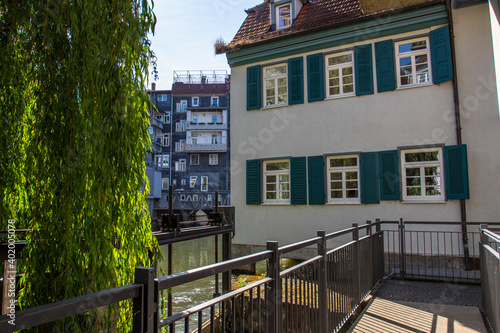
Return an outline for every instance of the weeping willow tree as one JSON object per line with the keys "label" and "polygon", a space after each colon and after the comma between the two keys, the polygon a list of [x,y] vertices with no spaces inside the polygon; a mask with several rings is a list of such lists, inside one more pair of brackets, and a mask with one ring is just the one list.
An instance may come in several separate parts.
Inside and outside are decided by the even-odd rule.
{"label": "weeping willow tree", "polygon": [[[27,244],[17,268],[25,274],[21,282],[19,305],[24,309],[131,283],[135,266],[153,266],[158,245],[150,230],[145,193],[145,153],[151,144],[147,130],[149,101],[145,90],[152,53],[147,35],[154,30],[155,18],[148,0],[0,0],[0,157],[0,229],[5,231],[8,220],[15,219],[16,229],[27,228],[33,231],[26,236]],[[100,312],[90,319],[74,318],[59,323],[49,329],[62,332],[70,326],[84,329],[105,327],[96,322],[104,318],[118,318],[109,326],[126,325],[128,305],[124,304],[106,313]]]}

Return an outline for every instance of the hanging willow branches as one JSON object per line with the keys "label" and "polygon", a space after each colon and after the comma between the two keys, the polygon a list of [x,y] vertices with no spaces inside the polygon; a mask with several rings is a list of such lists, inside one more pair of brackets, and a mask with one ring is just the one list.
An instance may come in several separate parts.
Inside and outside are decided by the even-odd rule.
{"label": "hanging willow branches", "polygon": [[[31,228],[20,266],[24,274],[19,302],[22,308],[28,308],[113,287],[131,283],[135,266],[152,266],[157,244],[151,232],[144,191],[145,173],[144,155],[150,144],[147,130],[149,101],[145,90],[149,64],[153,56],[147,34],[154,29],[155,17],[147,0],[119,0],[107,1],[85,0],[0,0],[0,132],[0,229],[5,229],[8,219],[15,219],[17,228]],[[120,312],[98,313],[91,319],[73,318],[50,329],[64,331],[68,327],[99,328],[103,318],[120,318],[107,326],[123,325],[126,320],[125,305]]]}

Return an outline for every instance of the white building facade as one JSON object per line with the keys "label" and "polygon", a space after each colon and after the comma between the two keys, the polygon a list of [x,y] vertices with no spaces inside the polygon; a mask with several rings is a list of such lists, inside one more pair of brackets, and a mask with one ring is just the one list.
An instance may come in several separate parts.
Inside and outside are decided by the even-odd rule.
{"label": "white building facade", "polygon": [[[232,71],[231,104],[233,112],[231,166],[232,203],[236,208],[239,229],[233,243],[248,245],[264,245],[266,240],[277,240],[283,245],[316,236],[316,230],[334,231],[377,218],[385,220],[442,221],[500,221],[500,129],[498,79],[499,53],[498,2],[454,3],[431,1],[392,8],[368,15],[359,1],[315,0],[289,3],[293,9],[287,17],[286,1],[271,1],[248,10],[248,17],[230,45],[227,55]],[[322,17],[327,23],[315,18],[327,9],[338,12],[336,17]]]}

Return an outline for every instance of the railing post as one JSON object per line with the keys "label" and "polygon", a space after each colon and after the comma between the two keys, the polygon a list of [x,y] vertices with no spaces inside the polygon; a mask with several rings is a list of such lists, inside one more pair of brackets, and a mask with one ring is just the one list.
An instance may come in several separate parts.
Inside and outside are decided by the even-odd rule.
{"label": "railing post", "polygon": [[380,218],[376,218],[375,223],[376,221],[376,232],[380,232],[381,230],[381,223]]}
{"label": "railing post", "polygon": [[319,332],[328,332],[328,301],[327,278],[327,254],[326,237],[326,233],[323,229],[317,232],[317,237],[321,237],[321,239],[318,243],[318,255],[323,258],[319,261],[318,297],[319,305],[318,303],[319,319]]}
{"label": "railing post", "polygon": [[400,274],[402,279],[404,279],[406,274],[405,245],[405,226],[403,218],[400,218],[400,219],[398,227],[399,231],[399,235],[400,245],[399,243],[400,249]]}
{"label": "railing post", "polygon": [[354,273],[355,278],[357,282],[357,299],[354,301],[359,304],[361,296],[361,276],[360,271],[361,273],[360,264],[360,255],[359,234],[359,227],[358,223],[354,222],[356,223],[352,223],[352,227],[355,228],[352,235],[353,239],[355,242],[355,251],[354,258],[355,262],[353,266],[356,271]]}
{"label": "railing post", "polygon": [[273,280],[270,282],[269,299],[266,308],[266,313],[268,320],[268,333],[281,333],[282,313],[281,309],[282,299],[282,285],[280,275],[280,257],[278,243],[277,241],[267,241],[267,250],[273,251],[273,255],[268,264],[267,269],[267,276]]}
{"label": "railing post", "polygon": [[[137,267],[135,270],[135,283],[143,285],[142,323],[142,332],[152,333],[156,333],[158,330],[158,323],[157,300],[158,295],[155,295],[155,282],[154,284],[155,269],[151,268]],[[134,304],[134,310],[136,307]],[[135,319],[134,321],[134,327],[135,325]]]}
{"label": "railing post", "polygon": [[[226,261],[231,259],[231,234],[227,233],[226,233],[222,235],[222,261]],[[231,286],[231,271],[227,271],[229,272],[224,272],[222,275],[222,287],[223,293],[226,293],[230,292]]]}

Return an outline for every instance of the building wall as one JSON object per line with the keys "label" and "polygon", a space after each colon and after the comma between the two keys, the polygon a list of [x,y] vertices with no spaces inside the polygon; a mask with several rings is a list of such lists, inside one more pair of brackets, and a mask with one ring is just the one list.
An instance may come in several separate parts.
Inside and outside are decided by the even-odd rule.
{"label": "building wall", "polygon": [[[317,230],[333,231],[348,227],[354,222],[362,223],[369,219],[397,220],[402,217],[408,220],[460,221],[460,200],[450,200],[445,203],[404,203],[397,201],[382,201],[378,204],[339,205],[335,204],[294,206],[290,205],[263,205],[255,206],[246,204],[246,159],[309,156],[337,153],[362,152],[394,150],[400,147],[434,144],[455,145],[456,139],[454,118],[453,86],[451,81],[435,85],[378,93],[371,95],[307,103],[307,80],[304,80],[305,104],[246,112],[246,68],[258,63],[232,68],[232,94],[231,105],[238,118],[232,123],[231,140],[232,144],[231,163],[232,202],[237,211],[238,227],[234,244],[264,244],[266,240],[278,240],[282,245],[315,236]],[[498,181],[490,183],[483,177],[472,177],[481,161],[477,159],[486,157],[497,165],[497,158],[492,156],[488,148],[476,150],[485,133],[480,128],[488,119],[482,119],[465,131],[472,132],[477,131],[475,140],[469,148],[469,161],[477,160],[469,165],[471,196],[476,195],[486,186],[489,198],[487,202],[492,205],[487,208],[477,199],[469,200],[468,208],[471,212],[469,220],[499,220],[498,199]],[[430,33],[428,28],[407,33],[345,45],[304,54],[304,73],[307,73],[305,57],[310,54],[320,52],[327,53],[391,38],[395,40]],[[473,63],[486,72],[491,71],[491,60]],[[497,138],[498,128],[492,123],[489,127]],[[486,38],[473,40],[476,45],[484,45]],[[477,24],[470,19],[466,24],[471,28]],[[484,15],[484,8],[477,8],[478,16]],[[272,63],[287,59],[282,58],[268,61]],[[494,106],[490,103],[487,107],[490,113]],[[467,78],[465,71],[459,76]],[[489,167],[483,166],[482,172]],[[470,33],[470,37],[478,35]],[[376,75],[374,68],[374,82]]]}
{"label": "building wall", "polygon": [[[498,40],[493,43],[494,37],[499,39],[498,26],[492,31],[488,3],[459,9],[453,11],[455,34],[457,64],[463,140],[468,146],[470,190],[470,200],[467,200],[467,215],[469,221],[500,221],[500,175],[498,171],[500,167],[500,124],[498,98],[498,77],[496,77],[494,66],[495,62],[493,46],[496,45],[496,55],[500,53]],[[449,121],[451,117],[445,116],[444,120]]]}

